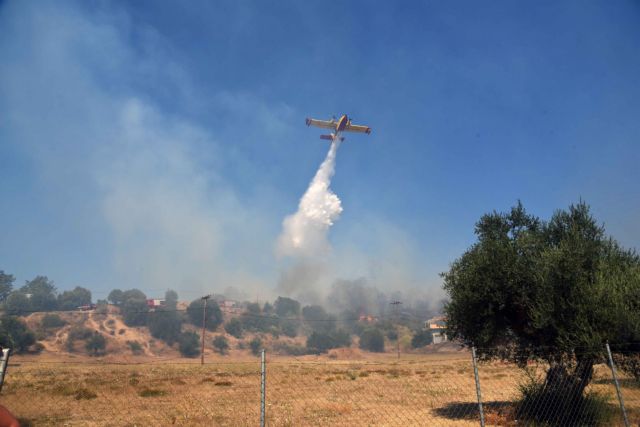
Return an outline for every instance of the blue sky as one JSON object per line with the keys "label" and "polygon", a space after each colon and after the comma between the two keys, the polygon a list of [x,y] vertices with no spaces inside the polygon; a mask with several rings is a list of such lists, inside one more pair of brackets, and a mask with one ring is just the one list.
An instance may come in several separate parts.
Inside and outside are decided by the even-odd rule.
{"label": "blue sky", "polygon": [[0,230],[0,268],[16,276],[19,284],[38,274],[48,275],[62,290],[78,285],[89,287],[100,298],[113,288],[138,287],[153,295],[171,287],[186,297],[232,285],[251,294],[270,294],[285,267],[273,250],[285,216],[292,213],[328,148],[316,130],[304,126],[304,117],[326,118],[344,113],[374,129],[370,136],[350,135],[339,151],[332,188],[342,201],[343,214],[329,232],[333,253],[326,279],[364,277],[380,288],[418,287],[439,298],[440,273],[474,241],[473,224],[484,212],[509,209],[519,198],[530,212],[544,217],[583,198],[612,235],[628,247],[639,246],[640,82],[640,4],[631,1],[501,2],[283,2],[236,1],[40,2],[0,1]]}

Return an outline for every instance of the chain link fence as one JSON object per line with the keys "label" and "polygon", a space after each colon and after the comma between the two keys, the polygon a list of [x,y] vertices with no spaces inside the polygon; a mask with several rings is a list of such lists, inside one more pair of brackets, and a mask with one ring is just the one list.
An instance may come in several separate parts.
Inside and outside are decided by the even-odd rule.
{"label": "chain link fence", "polygon": [[[640,425],[640,381],[629,366],[616,370],[617,386],[607,357],[598,360],[588,383],[578,398],[567,393],[576,384],[569,384],[570,376],[552,382],[557,389],[550,389],[550,366],[543,363],[529,364],[525,368],[502,362],[475,363],[470,351],[421,355],[403,355],[399,360],[388,355],[366,355],[358,361],[306,356],[297,358],[266,355],[263,362],[259,359],[207,363],[187,362],[183,359],[161,360],[151,363],[83,363],[71,360],[50,362],[36,358],[14,357],[9,365],[0,399],[25,425],[116,426],[169,425],[279,426],[318,425],[346,426],[503,425],[625,425],[621,402],[624,402],[627,425]],[[640,354],[615,352],[614,361],[633,365]]]}

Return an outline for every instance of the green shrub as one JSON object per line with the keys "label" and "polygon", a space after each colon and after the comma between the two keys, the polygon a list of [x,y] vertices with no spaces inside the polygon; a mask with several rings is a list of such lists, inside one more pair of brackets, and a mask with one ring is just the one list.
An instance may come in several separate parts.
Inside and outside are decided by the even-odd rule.
{"label": "green shrub", "polygon": [[45,329],[54,329],[59,328],[65,326],[67,322],[62,319],[59,315],[55,314],[45,314],[41,320],[41,327]]}
{"label": "green shrub", "polygon": [[163,390],[157,389],[148,388],[144,388],[137,394],[142,397],[154,397],[163,396],[167,394],[167,392]]}
{"label": "green shrub", "polygon": [[349,347],[351,344],[351,337],[345,330],[340,329],[338,330],[334,330],[328,333],[315,331],[307,338],[306,346],[308,352],[317,354],[324,353],[331,349],[341,347]]}
{"label": "green shrub", "polygon": [[282,320],[281,330],[284,335],[292,338],[297,336],[298,332],[298,322],[294,320],[284,320],[283,322]]}
{"label": "green shrub", "polygon": [[68,338],[71,340],[85,340],[91,337],[93,333],[92,330],[82,326],[76,326],[72,327],[68,334]]}
{"label": "green shrub", "polygon": [[255,337],[254,339],[250,341],[249,346],[253,355],[259,355],[261,352],[263,344],[261,339],[259,337]]}
{"label": "green shrub", "polygon": [[291,344],[284,342],[276,342],[273,346],[273,351],[278,354],[286,355],[299,356],[308,354],[309,352],[307,348],[301,345],[297,344]]}
{"label": "green shrub", "polygon": [[24,322],[16,317],[4,315],[5,316],[0,317],[0,345],[3,347],[9,347],[16,353],[26,352],[30,346],[34,344],[36,341],[34,333],[30,330]]}
{"label": "green shrub", "polygon": [[375,352],[384,352],[384,337],[382,333],[379,329],[373,328],[365,328],[360,335],[360,348],[368,351]]}
{"label": "green shrub", "polygon": [[106,347],[106,339],[100,333],[96,332],[85,342],[85,347],[89,354],[93,356],[97,356],[103,354]]}
{"label": "green shrub", "polygon": [[200,355],[199,340],[199,335],[194,332],[184,332],[180,335],[179,342],[179,350],[182,355],[186,357],[196,357]]}
{"label": "green shrub", "polygon": [[136,341],[126,341],[126,343],[129,347],[132,353],[136,355],[142,354],[143,352],[143,348],[141,344]]}
{"label": "green shrub", "polygon": [[[215,331],[219,325],[223,323],[223,315],[217,303],[212,300],[208,300],[206,307],[206,327],[208,330]],[[198,298],[190,303],[190,304],[187,308],[187,317],[190,323],[200,327],[202,326],[204,305],[204,300]]]}
{"label": "green shrub", "polygon": [[423,347],[433,342],[433,334],[428,330],[422,330],[415,333],[411,340],[411,344],[413,348],[418,348]]}
{"label": "green shrub", "polygon": [[225,354],[229,347],[228,341],[224,335],[219,335],[215,337],[213,341],[213,345],[220,354]]}
{"label": "green shrub", "polygon": [[225,325],[225,329],[227,333],[236,338],[241,338],[243,332],[242,327],[242,323],[239,319],[235,318],[231,318]]}

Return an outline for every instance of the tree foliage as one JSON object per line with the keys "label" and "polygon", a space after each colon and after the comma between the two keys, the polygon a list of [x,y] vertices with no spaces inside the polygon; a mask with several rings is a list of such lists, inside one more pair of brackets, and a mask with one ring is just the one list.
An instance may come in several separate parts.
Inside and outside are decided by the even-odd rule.
{"label": "tree foliage", "polygon": [[263,313],[258,303],[247,304],[246,311],[242,314],[241,319],[243,329],[250,331],[259,332],[276,331],[279,325],[279,319],[275,314]]}
{"label": "tree foliage", "polygon": [[448,333],[452,338],[477,346],[481,358],[498,357],[524,364],[531,359],[544,359],[551,365],[546,382],[578,385],[562,393],[579,397],[593,375],[593,365],[599,356],[606,341],[614,343],[636,343],[640,341],[640,260],[635,252],[621,248],[592,217],[586,204],[582,202],[556,212],[548,222],[528,214],[520,202],[507,213],[485,214],[476,225],[477,241],[443,274],[444,286],[451,300],[445,305]]}
{"label": "tree foliage", "polygon": [[0,346],[10,348],[16,353],[26,352],[30,346],[36,342],[34,333],[28,329],[27,325],[21,320],[14,316],[3,315],[5,316],[0,317]]}
{"label": "tree foliage", "polygon": [[228,341],[224,335],[218,335],[214,338],[213,343],[213,345],[216,350],[221,354],[225,354],[229,347],[229,345]]}
{"label": "tree foliage", "polygon": [[379,329],[370,327],[363,330],[360,335],[360,341],[359,345],[361,349],[373,352],[384,352],[384,335]]}
{"label": "tree foliage", "polygon": [[106,347],[106,340],[104,336],[97,332],[94,332],[91,337],[86,340],[85,347],[88,353],[92,356],[97,356],[103,354]]}
{"label": "tree foliage", "polygon": [[[215,331],[219,325],[221,325],[223,321],[223,315],[217,303],[212,300],[208,300],[206,307],[206,329],[213,331]],[[187,309],[187,315],[190,323],[197,326],[202,326],[204,301],[199,298],[192,301]]]}
{"label": "tree foliage", "polygon": [[15,291],[10,293],[5,302],[5,309],[8,314],[15,315],[19,316],[20,315],[28,314],[31,310],[31,306],[29,298],[23,292]]}
{"label": "tree foliage", "polygon": [[254,337],[250,342],[249,344],[252,354],[256,355],[260,354],[261,350],[263,349],[263,345],[262,340],[258,337]]}
{"label": "tree foliage", "polygon": [[242,324],[240,320],[236,318],[231,318],[225,325],[225,329],[227,333],[236,338],[241,338],[242,336],[243,329],[242,328]]}
{"label": "tree foliage", "polygon": [[171,345],[178,341],[180,337],[182,326],[182,319],[177,311],[160,307],[147,314],[147,324],[150,334],[155,338],[160,339]]}
{"label": "tree foliage", "polygon": [[147,324],[147,318],[149,310],[146,295],[141,291],[136,289],[132,289],[123,292],[121,295],[120,308],[123,320],[128,326],[143,326]]}
{"label": "tree foliage", "polygon": [[13,289],[13,285],[15,278],[13,275],[7,274],[2,270],[0,270],[0,302],[4,302]]}
{"label": "tree foliage", "polygon": [[56,288],[54,282],[50,280],[45,276],[38,276],[31,281],[27,281],[25,285],[19,291],[25,295],[29,295],[28,300],[29,298],[30,311],[51,311],[57,309]]}
{"label": "tree foliage", "polygon": [[115,305],[120,305],[124,302],[123,295],[123,291],[119,289],[113,289],[109,294],[107,298],[109,302]]}
{"label": "tree foliage", "polygon": [[186,357],[196,357],[200,355],[199,336],[196,332],[187,331],[189,332],[184,332],[180,335],[179,344],[179,350],[182,355]]}
{"label": "tree foliage", "polygon": [[91,304],[92,299],[91,296],[91,291],[85,288],[77,286],[73,290],[65,291],[58,295],[57,299],[58,305],[59,310],[74,310],[81,306]]}
{"label": "tree foliage", "polygon": [[429,330],[420,330],[413,335],[411,342],[411,346],[414,348],[420,348],[430,344],[433,342],[433,333]]}
{"label": "tree foliage", "polygon": [[336,318],[334,315],[327,313],[323,307],[318,305],[303,306],[302,315],[304,320],[308,327],[310,327],[312,331],[328,334],[332,332],[336,327]]}
{"label": "tree foliage", "polygon": [[306,345],[309,352],[319,354],[324,353],[333,348],[346,347],[350,346],[351,342],[351,337],[346,331],[339,329],[341,330],[335,330],[328,333],[315,331],[311,333],[307,339]]}
{"label": "tree foliage", "polygon": [[300,313],[300,303],[293,299],[286,297],[278,297],[274,303],[275,311],[278,316],[282,318],[287,317],[297,317]]}

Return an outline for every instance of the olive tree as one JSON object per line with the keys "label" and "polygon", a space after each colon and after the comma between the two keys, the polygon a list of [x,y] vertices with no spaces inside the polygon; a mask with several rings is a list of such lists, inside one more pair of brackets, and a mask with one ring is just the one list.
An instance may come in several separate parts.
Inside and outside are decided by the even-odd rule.
{"label": "olive tree", "polygon": [[640,259],[634,251],[624,249],[614,240],[606,235],[604,228],[596,222],[584,202],[555,212],[548,222],[527,213],[520,202],[507,213],[495,212],[482,216],[476,225],[477,241],[443,273],[444,287],[450,299],[445,308],[449,336],[478,348],[479,357],[486,359],[499,358],[525,365],[528,360],[544,360],[550,365],[545,382],[545,390],[556,390],[569,398],[580,399],[593,374],[593,365],[600,360],[605,342],[620,344],[617,348],[624,350],[625,344],[640,342]]}

